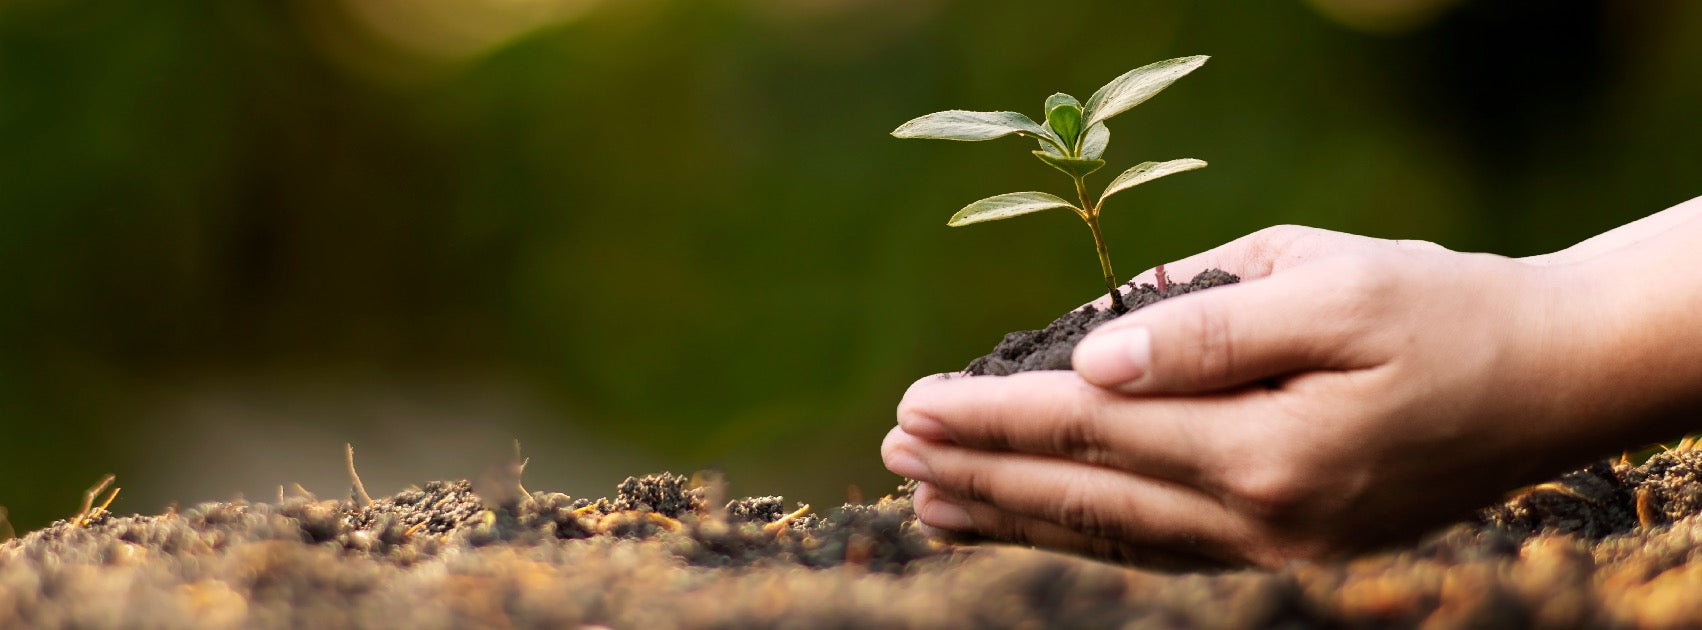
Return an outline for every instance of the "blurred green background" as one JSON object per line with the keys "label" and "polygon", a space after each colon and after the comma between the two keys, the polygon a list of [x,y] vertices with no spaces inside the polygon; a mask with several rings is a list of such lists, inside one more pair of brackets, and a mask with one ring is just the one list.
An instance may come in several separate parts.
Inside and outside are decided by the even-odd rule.
{"label": "blurred green background", "polygon": [[1547,252],[1702,193],[1702,2],[1352,0],[1023,2],[971,0],[281,0],[274,2],[0,0],[0,499],[21,531],[70,514],[101,473],[118,473],[122,513],[243,495],[266,500],[291,481],[332,497],[347,493],[341,444],[354,442],[367,486],[376,495],[429,479],[470,477],[523,441],[530,487],[602,496],[629,473],[721,467],[739,494],[777,494],[834,506],[854,483],[875,497],[899,481],[880,467],[876,451],[903,388],[920,375],[959,368],[1011,330],[1038,327],[1101,291],[1088,231],[1066,213],[951,231],[943,221],[966,201],[1018,189],[1065,190],[1067,180],[1032,159],[1026,140],[970,144],[892,140],[887,132],[911,117],[945,108],[1037,110],[1053,90],[1085,96],[1123,70],[1168,57],[1210,53],[1209,65],[1113,124],[1109,174],[1145,159],[1206,158],[1212,167],[1119,196],[1105,225],[1123,275],[1277,223],[1293,223],[1514,255]]}

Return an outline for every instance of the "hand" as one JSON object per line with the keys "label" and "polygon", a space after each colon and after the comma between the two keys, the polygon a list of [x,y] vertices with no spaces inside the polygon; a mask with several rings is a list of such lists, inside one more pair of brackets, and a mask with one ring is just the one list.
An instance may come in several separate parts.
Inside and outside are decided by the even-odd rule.
{"label": "hand", "polygon": [[1590,376],[1563,343],[1590,335],[1595,311],[1577,302],[1579,280],[1566,268],[1481,254],[1456,253],[1427,242],[1380,240],[1294,226],[1266,230],[1167,267],[1178,278],[1215,266],[1242,276],[1243,282],[1161,302],[1108,323],[1086,337],[1073,354],[1075,371],[1031,372],[1002,377],[935,376],[916,382],[905,395],[881,452],[889,470],[922,482],[915,498],[919,519],[932,527],[1140,562],[1198,559],[1275,566],[1292,559],[1336,556],[1409,538],[1469,513],[1517,486],[1532,483],[1618,447],[1591,438],[1589,406],[1574,395]]}

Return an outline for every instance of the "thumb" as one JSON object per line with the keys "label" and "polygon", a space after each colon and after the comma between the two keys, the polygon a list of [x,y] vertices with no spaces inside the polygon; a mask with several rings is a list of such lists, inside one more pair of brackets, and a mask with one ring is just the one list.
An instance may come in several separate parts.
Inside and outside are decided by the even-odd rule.
{"label": "thumb", "polygon": [[1352,344],[1364,338],[1355,333],[1355,321],[1332,295],[1318,266],[1306,266],[1270,276],[1168,299],[1106,323],[1082,339],[1072,355],[1072,367],[1085,380],[1098,386],[1130,393],[1195,393],[1224,390],[1305,370],[1362,368],[1346,359],[1354,354]]}

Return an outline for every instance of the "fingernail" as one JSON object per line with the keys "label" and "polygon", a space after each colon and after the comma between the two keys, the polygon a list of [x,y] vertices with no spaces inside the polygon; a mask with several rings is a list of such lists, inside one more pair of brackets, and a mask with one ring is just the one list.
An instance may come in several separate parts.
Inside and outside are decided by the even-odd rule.
{"label": "fingernail", "polygon": [[1089,336],[1078,345],[1072,356],[1072,366],[1084,378],[1098,385],[1107,386],[1123,385],[1139,379],[1147,373],[1151,360],[1151,343],[1150,332],[1144,327],[1132,327]]}
{"label": "fingernail", "polygon": [[966,509],[958,505],[934,498],[926,507],[921,520],[927,525],[942,529],[961,531],[973,529],[973,521]]}
{"label": "fingernail", "polygon": [[887,457],[885,463],[890,471],[903,477],[920,481],[931,481],[931,472],[921,460],[908,451],[895,449]]}
{"label": "fingernail", "polygon": [[949,436],[943,423],[926,415],[911,413],[900,420],[900,424],[904,431],[914,436],[926,439],[940,441],[948,440]]}

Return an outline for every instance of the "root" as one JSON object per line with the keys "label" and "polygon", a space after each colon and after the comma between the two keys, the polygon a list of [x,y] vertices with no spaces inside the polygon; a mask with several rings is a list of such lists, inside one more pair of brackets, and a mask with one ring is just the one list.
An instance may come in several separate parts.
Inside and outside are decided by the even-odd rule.
{"label": "root", "polygon": [[94,486],[85,492],[82,507],[73,520],[80,527],[86,527],[95,518],[105,511],[115,499],[121,489],[114,486],[99,506],[93,505],[96,499],[115,479],[115,475],[107,474]]}
{"label": "root", "polygon": [[9,520],[7,510],[2,506],[0,506],[0,544],[16,538],[16,531]]}
{"label": "root", "polygon": [[293,489],[300,495],[314,502],[319,501],[316,495],[297,482],[292,484]]}
{"label": "root", "polygon": [[767,533],[777,535],[786,529],[793,520],[808,513],[811,509],[808,504],[804,504],[799,508],[775,521],[764,525],[764,531]]}
{"label": "root", "polygon": [[352,481],[353,488],[358,495],[361,507],[370,507],[374,502],[366,490],[356,470],[354,459],[354,455],[352,444],[345,443],[347,467]]}
{"label": "root", "polygon": [[410,539],[421,530],[425,528],[429,524],[430,520],[424,520],[410,527],[404,531],[403,536],[404,540]]}
{"label": "root", "polygon": [[600,506],[598,503],[593,503],[571,511],[575,517],[584,516],[595,512],[599,510]]}
{"label": "root", "polygon": [[515,467],[515,482],[520,494],[524,501],[532,502],[531,492],[526,489],[521,480],[526,467],[529,462],[529,457],[522,457],[521,444],[517,438],[513,440],[514,456],[517,463]]}
{"label": "root", "polygon": [[1598,501],[1558,482],[1551,481],[1518,490],[1509,495],[1507,502],[1517,501],[1539,492],[1552,492],[1560,494],[1593,504],[1600,505]]}
{"label": "root", "polygon": [[1637,489],[1635,506],[1640,527],[1647,529],[1659,524],[1658,518],[1655,512],[1653,502],[1653,494],[1647,487]]}
{"label": "root", "polygon": [[628,510],[604,515],[595,523],[594,530],[599,534],[610,535],[624,527],[634,525],[646,521],[666,531],[677,532],[684,528],[684,524],[673,518],[654,512],[642,512],[634,510]]}

